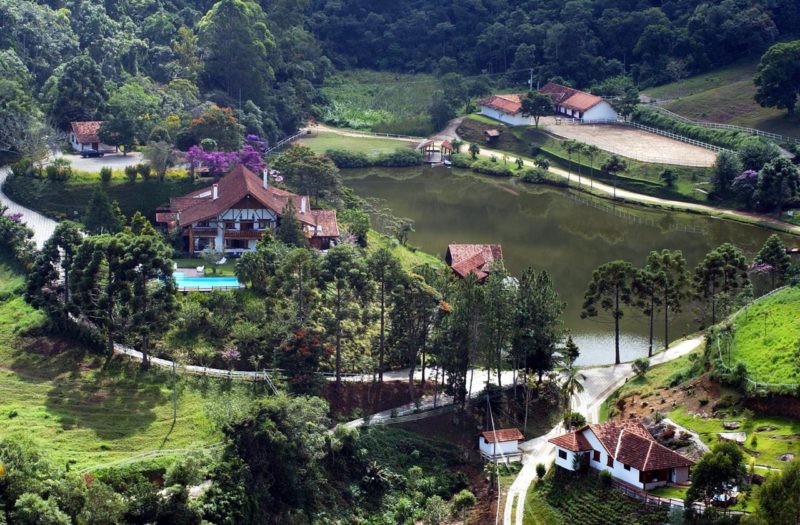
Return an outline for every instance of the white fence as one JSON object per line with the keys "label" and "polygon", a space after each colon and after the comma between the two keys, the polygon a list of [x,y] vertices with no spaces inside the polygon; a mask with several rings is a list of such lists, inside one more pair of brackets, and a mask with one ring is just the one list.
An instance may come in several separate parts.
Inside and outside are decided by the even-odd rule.
{"label": "white fence", "polygon": [[800,139],[781,135],[756,129],[733,125],[695,120],[678,114],[657,105],[648,106],[648,109],[655,110],[677,120],[698,126],[713,129],[722,129],[747,133],[756,136],[764,137],[777,142],[791,143],[800,144]]}

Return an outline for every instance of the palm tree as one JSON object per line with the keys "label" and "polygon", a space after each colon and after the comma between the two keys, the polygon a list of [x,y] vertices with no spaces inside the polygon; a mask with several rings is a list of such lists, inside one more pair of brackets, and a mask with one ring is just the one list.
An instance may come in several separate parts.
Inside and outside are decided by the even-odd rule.
{"label": "palm tree", "polygon": [[581,154],[585,152],[585,149],[587,145],[581,142],[576,141],[574,147],[574,151],[578,157],[578,179],[579,187],[581,184]]}
{"label": "palm tree", "polygon": [[472,157],[474,160],[480,152],[480,148],[477,144],[473,143],[472,142],[469,146],[468,151]]}
{"label": "palm tree", "polygon": [[585,145],[584,153],[589,160],[590,164],[590,190],[593,186],[593,163],[596,157],[600,154],[600,150],[597,146],[588,144],[590,145]]}
{"label": "palm tree", "polygon": [[564,396],[566,411],[565,426],[568,431],[571,426],[572,413],[571,406],[571,401],[575,394],[579,394],[584,391],[584,387],[581,381],[586,381],[586,376],[580,373],[574,366],[571,366],[565,370],[565,374],[561,389]]}
{"label": "palm tree", "polygon": [[568,155],[569,162],[568,165],[568,183],[570,182],[570,178],[572,166],[572,155],[576,153],[580,146],[577,145],[580,144],[576,141],[571,139],[565,142],[564,147]]}

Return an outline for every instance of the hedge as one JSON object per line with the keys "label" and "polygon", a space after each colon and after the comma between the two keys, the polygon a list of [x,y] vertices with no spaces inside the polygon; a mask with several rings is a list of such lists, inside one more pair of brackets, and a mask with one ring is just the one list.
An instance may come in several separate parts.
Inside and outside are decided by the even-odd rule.
{"label": "hedge", "polygon": [[406,167],[420,165],[423,161],[422,153],[409,149],[399,148],[391,153],[383,153],[375,157],[371,157],[363,153],[353,152],[347,150],[335,149],[330,149],[325,152],[326,156],[330,158],[338,168],[342,169],[357,168],[363,168],[376,166],[385,167]]}
{"label": "hedge", "polygon": [[747,142],[763,140],[745,132],[732,130],[707,128],[675,119],[648,109],[638,108],[633,114],[633,120],[641,124],[653,127],[702,142],[733,150],[740,150]]}

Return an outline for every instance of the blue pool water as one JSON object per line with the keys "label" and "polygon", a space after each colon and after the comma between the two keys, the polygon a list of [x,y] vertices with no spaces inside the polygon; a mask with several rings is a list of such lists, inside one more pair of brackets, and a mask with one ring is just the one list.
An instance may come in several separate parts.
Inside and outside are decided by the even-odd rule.
{"label": "blue pool water", "polygon": [[237,277],[186,277],[184,273],[180,272],[174,272],[173,275],[176,281],[178,289],[190,288],[238,288],[240,284]]}

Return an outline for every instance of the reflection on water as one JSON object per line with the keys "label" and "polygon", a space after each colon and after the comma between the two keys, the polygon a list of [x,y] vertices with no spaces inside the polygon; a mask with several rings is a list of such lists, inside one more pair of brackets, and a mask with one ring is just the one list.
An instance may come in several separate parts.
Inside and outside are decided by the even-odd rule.
{"label": "reflection on water", "polygon": [[[448,243],[502,243],[507,268],[516,275],[527,266],[550,272],[562,299],[566,302],[565,323],[582,348],[581,364],[613,363],[613,324],[605,317],[581,321],[580,312],[584,291],[594,269],[601,264],[616,259],[630,260],[634,265],[642,265],[650,251],[665,248],[682,250],[690,266],[694,267],[708,251],[725,242],[731,242],[745,251],[749,258],[771,233],[752,226],[690,214],[665,212],[635,207],[613,205],[608,201],[543,186],[533,186],[479,176],[460,170],[421,168],[352,170],[344,171],[345,183],[362,196],[380,198],[395,215],[414,219],[416,231],[408,241],[428,252],[442,256]],[[647,322],[643,315],[630,311],[623,320],[623,359],[632,359],[647,352]],[[672,340],[695,330],[691,312],[684,312],[671,324],[670,335]],[[663,338],[663,321],[656,323],[658,336]]]}

